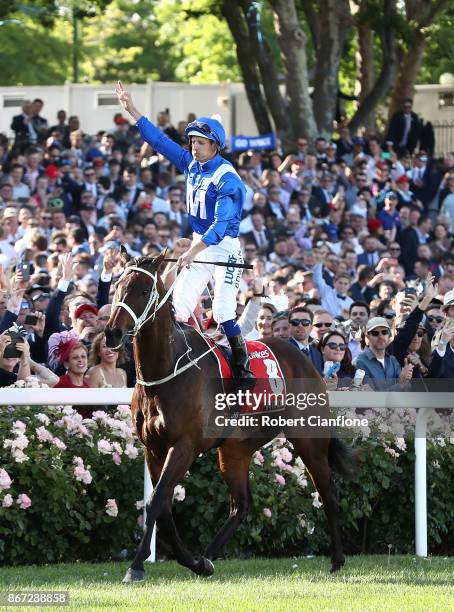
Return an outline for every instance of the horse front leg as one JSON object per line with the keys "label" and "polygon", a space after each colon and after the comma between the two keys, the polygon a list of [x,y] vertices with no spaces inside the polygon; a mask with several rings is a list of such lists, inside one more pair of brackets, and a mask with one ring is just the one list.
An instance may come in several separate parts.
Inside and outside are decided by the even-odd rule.
{"label": "horse front leg", "polygon": [[[167,513],[172,503],[174,488],[183,477],[190,467],[194,459],[193,447],[184,442],[176,444],[168,450],[167,455],[154,491],[146,503],[146,521],[143,535],[134,559],[123,580],[126,583],[145,580],[144,561],[149,557],[152,534],[156,521],[163,513]],[[193,565],[197,565],[196,560]]]}

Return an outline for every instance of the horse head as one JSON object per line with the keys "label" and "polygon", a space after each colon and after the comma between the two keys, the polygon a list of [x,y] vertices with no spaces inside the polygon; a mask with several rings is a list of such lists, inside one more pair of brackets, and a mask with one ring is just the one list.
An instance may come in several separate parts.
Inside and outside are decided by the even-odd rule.
{"label": "horse head", "polygon": [[160,300],[164,293],[164,288],[158,273],[159,268],[165,257],[166,249],[155,258],[145,257],[131,258],[122,244],[120,249],[121,255],[121,261],[124,269],[122,274],[116,283],[111,315],[105,329],[106,345],[110,348],[120,349],[127,335],[135,336],[146,323],[153,320],[156,312],[160,307]]}

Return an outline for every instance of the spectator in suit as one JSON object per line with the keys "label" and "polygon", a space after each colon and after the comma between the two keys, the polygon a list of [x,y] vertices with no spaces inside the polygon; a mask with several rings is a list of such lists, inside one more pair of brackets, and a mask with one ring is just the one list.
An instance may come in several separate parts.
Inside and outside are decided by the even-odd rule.
{"label": "spectator in suit", "polygon": [[172,124],[170,118],[170,112],[168,108],[163,111],[158,112],[157,119],[157,127],[176,143],[180,145],[184,143],[182,137],[178,131]]}
{"label": "spectator in suit", "polygon": [[313,317],[313,326],[312,335],[314,339],[314,343],[320,341],[324,334],[332,328],[333,322],[333,318],[331,314],[326,310],[320,307],[315,310]]}
{"label": "spectator in suit", "polygon": [[347,126],[343,126],[339,128],[339,139],[335,141],[337,148],[337,159],[344,159],[344,156],[349,155],[353,152],[354,144],[351,137],[349,128]]}
{"label": "spectator in suit", "polygon": [[322,273],[324,281],[331,287],[335,286],[334,285],[334,280],[336,276],[339,264],[339,257],[332,253],[328,253],[324,260],[323,271]]}
{"label": "spectator in suit", "polygon": [[412,154],[417,146],[420,136],[421,126],[421,122],[417,114],[412,111],[413,105],[413,101],[408,98],[404,100],[403,110],[397,112],[392,116],[389,127],[388,134],[386,140],[393,142],[394,150],[400,155],[408,152]]}
{"label": "spectator in suit", "polygon": [[355,360],[358,355],[361,351],[361,347],[360,340],[357,339],[356,335],[360,330],[364,329],[370,316],[370,309],[367,303],[363,301],[356,301],[351,304],[349,311],[349,318],[351,322],[351,331],[348,338],[348,347],[350,351],[352,360]]}
{"label": "spectator in suit", "polygon": [[38,134],[33,123],[33,115],[34,109],[31,101],[27,100],[23,102],[22,109],[22,114],[14,116],[11,124],[11,128],[15,133],[15,148],[22,153],[29,145],[38,143]]}
{"label": "spectator in suit", "polygon": [[432,358],[429,369],[429,377],[449,379],[454,379],[454,290],[450,290],[444,297],[443,304],[441,308],[445,318],[441,328],[434,335],[432,343],[433,350],[432,354]]}
{"label": "spectator in suit", "polygon": [[331,203],[336,192],[336,188],[333,175],[329,173],[325,173],[320,177],[319,186],[312,186],[312,195],[317,199],[321,206],[320,215],[321,217],[325,217],[328,213],[329,209],[328,205]]}
{"label": "spectator in suit", "polygon": [[368,235],[364,238],[363,245],[363,251],[365,251],[358,256],[358,265],[367,265],[371,267],[375,267],[378,264],[380,257],[378,249],[378,243],[377,239],[373,236]]}
{"label": "spectator in suit", "polygon": [[69,128],[66,122],[67,115],[65,110],[59,110],[57,114],[57,124],[53,125],[48,132],[48,136],[55,134],[55,133],[59,135],[59,140],[62,145],[63,141],[68,138],[69,134]]}
{"label": "spectator in suit", "polygon": [[260,209],[254,208],[251,215],[252,230],[244,235],[244,239],[246,243],[252,243],[257,246],[259,255],[272,253],[274,245],[273,236],[269,229],[265,225],[265,218]]}
{"label": "spectator in suit", "polygon": [[[128,204],[129,211],[136,203],[139,197],[141,190],[137,182],[137,178],[134,166],[128,166],[123,173],[123,186],[127,191],[126,200]],[[117,195],[114,191],[114,197],[117,201]]]}
{"label": "spectator in suit", "polygon": [[401,255],[399,261],[403,266],[407,275],[413,274],[414,266],[418,255],[417,253],[419,245],[428,243],[429,237],[429,232],[431,228],[431,221],[429,217],[421,214],[419,210],[414,209],[410,211],[410,225],[405,230],[401,232],[398,240],[401,247]]}
{"label": "spectator in suit", "polygon": [[291,332],[291,336],[288,341],[298,348],[304,355],[309,358],[319,373],[323,372],[323,362],[321,353],[316,347],[312,345],[310,336],[312,329],[313,314],[309,309],[302,307],[295,307],[290,311],[289,318]]}
{"label": "spectator in suit", "polygon": [[44,105],[43,99],[37,98],[32,102],[32,119],[33,125],[37,134],[39,144],[43,144],[47,136],[49,130],[48,121],[43,117],[40,114]]}

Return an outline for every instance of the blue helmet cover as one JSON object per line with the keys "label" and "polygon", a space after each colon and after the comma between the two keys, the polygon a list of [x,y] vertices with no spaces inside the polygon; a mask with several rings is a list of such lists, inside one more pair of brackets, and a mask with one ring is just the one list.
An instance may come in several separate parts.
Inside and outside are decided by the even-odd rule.
{"label": "blue helmet cover", "polygon": [[[224,128],[219,120],[209,117],[203,116],[198,118],[193,122],[192,122],[186,127],[185,132],[187,137],[189,132],[197,132],[202,137],[206,138],[215,142],[221,150],[225,147],[226,141],[226,136]],[[211,131],[210,134],[202,128],[197,126],[198,123],[208,125]]]}

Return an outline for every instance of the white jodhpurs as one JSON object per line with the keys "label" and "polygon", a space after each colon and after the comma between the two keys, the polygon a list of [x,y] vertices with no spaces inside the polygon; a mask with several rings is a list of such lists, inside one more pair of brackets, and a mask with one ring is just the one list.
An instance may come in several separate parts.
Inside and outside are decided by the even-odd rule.
{"label": "white jodhpurs", "polygon": [[[237,295],[242,274],[242,269],[231,267],[218,266],[199,263],[193,264],[189,268],[185,268],[179,275],[173,293],[173,302],[177,319],[187,321],[192,315],[205,288],[210,280],[214,277],[213,317],[218,324],[230,320],[236,320]],[[243,263],[243,256],[239,239],[226,236],[219,244],[209,246],[195,257],[198,261],[217,261],[229,263]],[[199,235],[195,234],[194,238],[200,239]]]}

